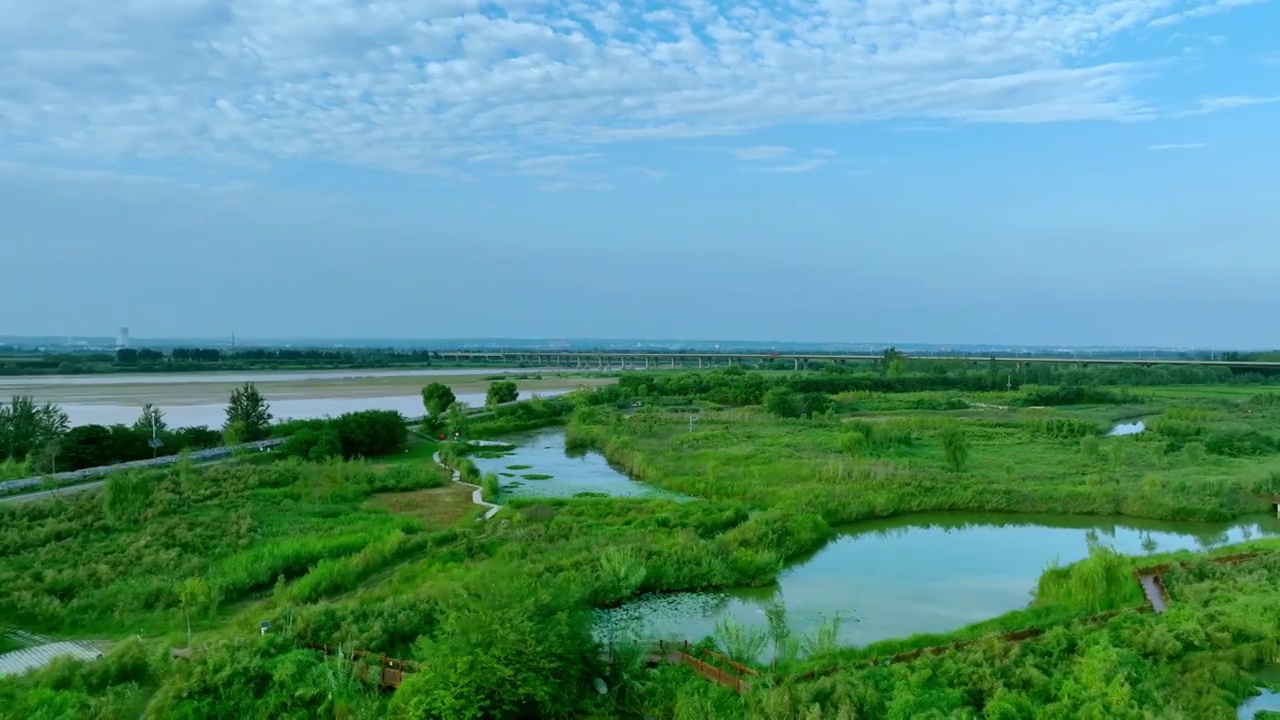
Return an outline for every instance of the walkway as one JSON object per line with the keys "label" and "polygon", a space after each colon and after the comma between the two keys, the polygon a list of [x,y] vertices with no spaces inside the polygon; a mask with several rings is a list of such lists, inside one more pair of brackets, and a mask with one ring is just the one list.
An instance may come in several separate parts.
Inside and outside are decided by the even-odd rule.
{"label": "walkway", "polygon": [[462,485],[473,488],[472,499],[473,504],[488,508],[483,518],[485,520],[491,519],[496,513],[502,509],[502,506],[488,502],[483,499],[483,492],[481,487],[461,480],[461,473],[459,470],[452,468],[443,462],[439,452],[435,452],[433,456],[434,460],[437,464],[451,472],[451,478],[453,482]]}

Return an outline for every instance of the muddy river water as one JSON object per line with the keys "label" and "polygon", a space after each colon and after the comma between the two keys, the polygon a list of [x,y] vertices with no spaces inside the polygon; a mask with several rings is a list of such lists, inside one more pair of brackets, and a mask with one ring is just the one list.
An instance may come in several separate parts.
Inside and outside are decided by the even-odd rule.
{"label": "muddy river water", "polygon": [[131,423],[138,417],[141,405],[151,402],[162,409],[170,427],[202,425],[218,428],[224,422],[226,402],[232,390],[246,382],[254,382],[271,405],[272,415],[278,419],[321,417],[368,409],[396,410],[412,418],[423,414],[421,386],[436,380],[451,385],[459,400],[473,406],[483,405],[488,376],[518,373],[522,400],[534,394],[553,396],[583,385],[596,385],[612,381],[601,378],[588,378],[561,372],[518,369],[469,369],[318,370],[314,371],[167,373],[18,377],[0,377],[0,399],[15,395],[30,395],[40,402],[56,402],[68,415],[72,425]]}

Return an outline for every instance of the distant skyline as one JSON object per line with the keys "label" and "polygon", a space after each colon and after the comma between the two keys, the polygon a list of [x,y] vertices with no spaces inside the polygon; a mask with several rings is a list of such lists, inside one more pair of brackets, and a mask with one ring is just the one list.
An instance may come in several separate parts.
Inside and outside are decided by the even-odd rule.
{"label": "distant skyline", "polygon": [[[316,337],[237,337],[233,340],[240,348],[268,347],[452,349],[475,348],[535,348],[539,351],[555,352],[557,348],[583,349],[587,347],[603,349],[658,348],[708,349],[713,347],[736,348],[774,348],[788,350],[829,348],[842,350],[853,349],[876,351],[889,347],[905,349],[954,349],[968,352],[990,348],[1089,352],[1110,351],[1187,351],[1210,352],[1242,351],[1247,352],[1276,350],[1272,346],[1238,347],[1135,345],[1073,345],[1051,344],[902,342],[865,340],[774,340],[722,338],[563,338],[520,338],[476,337],[466,338]],[[29,348],[40,345],[58,347],[68,343],[73,346],[109,350],[120,347],[115,338],[95,335],[77,336],[0,336],[0,346]],[[192,337],[132,337],[128,348],[152,347],[161,348],[189,346],[226,347],[231,345],[233,338],[225,336]]]}
{"label": "distant skyline", "polygon": [[925,0],[687,0],[636,2],[517,0],[131,0],[124,2],[11,3],[0,26],[0,335],[112,335],[123,325],[136,337],[722,337],[785,341],[880,339],[900,343],[1268,348],[1280,346],[1280,200],[1280,4],[1263,0],[1015,0],[1011,3]]}

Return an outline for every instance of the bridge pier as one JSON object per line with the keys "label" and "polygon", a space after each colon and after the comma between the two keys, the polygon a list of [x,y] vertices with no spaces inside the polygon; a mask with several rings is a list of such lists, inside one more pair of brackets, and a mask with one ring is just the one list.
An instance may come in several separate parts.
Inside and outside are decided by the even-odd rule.
{"label": "bridge pier", "polygon": [[800,367],[800,361],[797,357],[794,361],[794,369],[799,371]]}

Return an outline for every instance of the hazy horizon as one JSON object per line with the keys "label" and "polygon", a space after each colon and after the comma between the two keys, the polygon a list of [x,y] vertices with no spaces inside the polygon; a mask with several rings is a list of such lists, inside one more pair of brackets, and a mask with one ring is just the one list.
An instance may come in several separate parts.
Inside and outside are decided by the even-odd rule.
{"label": "hazy horizon", "polygon": [[[286,346],[309,347],[417,348],[428,349],[498,346],[510,342],[514,347],[537,344],[541,347],[563,345],[606,344],[610,346],[675,346],[704,347],[709,345],[805,348],[835,347],[840,348],[883,348],[888,347],[942,349],[1023,348],[1045,350],[1073,350],[1244,351],[1265,351],[1276,349],[1268,346],[1214,347],[1210,346],[1136,345],[1070,345],[1059,343],[1037,344],[1002,342],[923,342],[848,340],[789,340],[736,338],[614,337],[507,337],[485,336],[463,337],[339,337],[275,336],[251,337],[235,336],[234,342],[241,348]],[[57,344],[69,342],[114,348],[118,336],[99,335],[69,336],[38,335],[28,336],[0,335],[0,345],[20,346],[35,343]],[[166,347],[182,343],[228,345],[232,342],[231,336],[197,336],[161,337],[138,336],[131,333],[129,339],[130,347]]]}
{"label": "hazy horizon", "polygon": [[1280,291],[1280,202],[1280,3],[1215,0],[982,4],[811,2],[556,3],[389,0],[317,4],[258,0],[107,3],[19,3],[0,19],[0,268],[1,334],[109,335],[122,325],[141,336],[458,337],[478,334],[545,337],[758,337],[790,342],[822,337],[886,338],[896,342],[1092,346],[1280,347]]}

